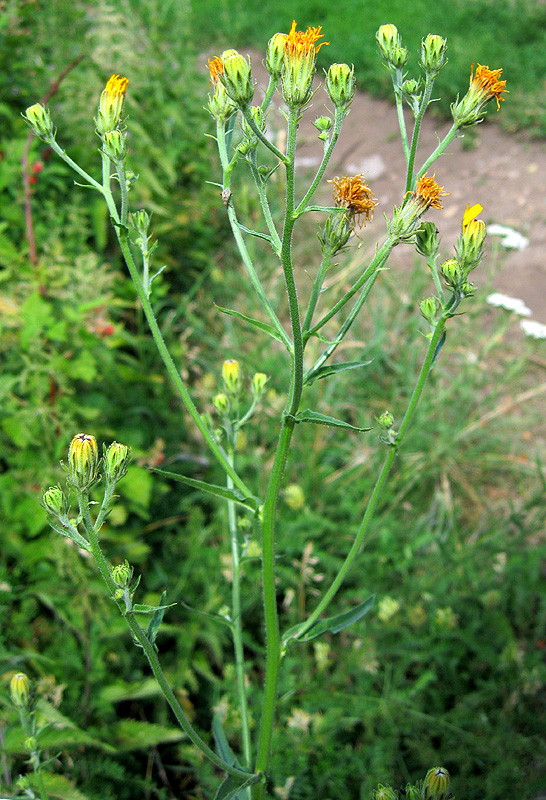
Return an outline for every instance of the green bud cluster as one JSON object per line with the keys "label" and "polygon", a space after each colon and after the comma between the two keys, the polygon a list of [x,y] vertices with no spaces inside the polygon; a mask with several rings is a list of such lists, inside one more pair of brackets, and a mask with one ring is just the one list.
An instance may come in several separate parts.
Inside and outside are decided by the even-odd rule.
{"label": "green bud cluster", "polygon": [[445,768],[439,767],[434,767],[428,771],[424,781],[423,790],[424,800],[446,800],[449,794],[450,778],[449,772]]}
{"label": "green bud cluster", "polygon": [[286,35],[282,33],[276,33],[268,42],[265,65],[268,72],[274,80],[278,80],[282,75],[284,68],[284,55]]}
{"label": "green bud cluster", "polygon": [[326,116],[321,116],[316,118],[313,124],[315,128],[319,131],[319,139],[325,142],[328,140],[328,134],[332,127],[333,121],[330,117]]}
{"label": "green bud cluster", "polygon": [[126,588],[130,583],[132,579],[134,570],[129,564],[127,560],[122,563],[111,568],[111,577],[116,586],[122,589]]}
{"label": "green bud cluster", "polygon": [[102,138],[102,151],[115,163],[119,163],[124,161],[127,154],[127,134],[123,131],[116,129],[105,132]]}
{"label": "green bud cluster", "polygon": [[207,107],[212,117],[220,122],[225,122],[236,112],[237,108],[229,96],[224,85],[220,81],[215,84],[215,90],[213,95],[209,97]]}
{"label": "green bud cluster", "polygon": [[437,254],[439,249],[438,230],[435,224],[431,222],[422,222],[420,226],[415,233],[415,242],[417,251],[428,259],[434,258]]}
{"label": "green bud cluster", "polygon": [[130,447],[116,442],[114,442],[104,451],[103,460],[105,477],[107,482],[112,483],[116,483],[126,475],[130,461]]}
{"label": "green bud cluster", "polygon": [[428,298],[423,299],[420,303],[420,310],[423,317],[433,326],[435,325],[439,308],[439,304],[436,297],[433,296]]}
{"label": "green bud cluster", "polygon": [[332,256],[341,251],[343,247],[347,244],[353,230],[349,213],[346,208],[331,213],[326,220],[324,229],[318,236],[322,249],[323,255],[329,254]]}
{"label": "green bud cluster", "polygon": [[42,499],[41,504],[51,515],[56,517],[62,521],[66,521],[67,519],[69,509],[67,500],[65,494],[59,486],[53,486],[55,487],[50,487],[42,493]]}
{"label": "green bud cluster", "polygon": [[396,792],[392,788],[391,786],[386,786],[379,784],[377,788],[373,791],[372,796],[373,800],[398,800]]}
{"label": "green bud cluster", "polygon": [[376,40],[381,54],[389,67],[396,69],[402,69],[405,65],[408,59],[408,49],[402,46],[401,39],[398,30],[394,24],[385,24],[380,27],[376,34]]}
{"label": "green bud cluster", "polygon": [[[258,143],[258,137],[246,119],[242,117],[241,122],[241,126],[244,138],[238,148],[243,155],[257,147]],[[250,115],[257,128],[263,133],[266,131],[266,125],[264,113],[260,106],[250,106]]]}

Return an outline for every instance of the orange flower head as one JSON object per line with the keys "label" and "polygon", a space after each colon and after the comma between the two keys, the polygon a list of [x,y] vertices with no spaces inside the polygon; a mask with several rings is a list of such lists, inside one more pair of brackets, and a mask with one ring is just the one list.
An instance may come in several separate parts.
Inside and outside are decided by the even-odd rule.
{"label": "orange flower head", "polygon": [[218,84],[220,80],[220,77],[223,73],[224,69],[224,65],[222,59],[217,56],[212,59],[208,59],[208,66],[211,78],[210,84]]}
{"label": "orange flower head", "polygon": [[352,221],[358,220],[360,227],[365,226],[367,222],[372,221],[375,207],[378,203],[371,190],[367,185],[362,173],[352,177],[345,176],[340,178],[336,177],[330,182],[334,184],[333,195],[336,206],[346,208],[350,215]]}
{"label": "orange flower head", "polygon": [[322,46],[329,43],[324,41],[317,45],[317,40],[323,38],[320,27],[308,27],[306,32],[296,30],[296,23],[294,19],[290,32],[284,36],[284,47],[283,96],[287,104],[292,107],[302,107],[308,102],[312,93],[312,82],[315,71],[316,54]]}
{"label": "orange flower head", "polygon": [[321,42],[318,46],[314,46],[318,39],[325,37],[321,32],[321,26],[313,27],[308,26],[305,32],[296,30],[297,22],[293,20],[290,32],[285,39],[285,52],[289,59],[295,60],[303,55],[312,54],[316,54],[324,44],[328,46],[329,42]]}
{"label": "orange flower head", "polygon": [[415,198],[419,200],[424,207],[429,208],[442,209],[443,207],[440,198],[450,194],[443,191],[443,187],[436,182],[434,176],[427,176],[426,174],[418,180],[415,192]]}
{"label": "orange flower head", "polygon": [[498,111],[500,108],[500,101],[505,99],[501,96],[502,92],[507,92],[506,85],[506,80],[500,80],[502,69],[491,70],[488,66],[478,64],[474,74],[474,63],[471,69],[470,84],[470,88],[481,94],[489,100],[495,98]]}

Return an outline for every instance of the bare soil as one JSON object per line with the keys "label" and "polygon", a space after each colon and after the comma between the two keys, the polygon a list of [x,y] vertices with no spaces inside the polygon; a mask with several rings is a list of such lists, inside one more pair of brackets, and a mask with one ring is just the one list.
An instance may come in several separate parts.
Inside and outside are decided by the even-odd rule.
{"label": "bare soil", "polygon": [[[493,223],[511,228],[528,238],[529,244],[524,250],[505,250],[498,236],[487,237],[490,254],[486,270],[495,265],[494,290],[522,299],[531,310],[533,319],[546,324],[546,142],[531,140],[523,135],[508,135],[496,124],[487,121],[472,129],[476,140],[474,148],[462,149],[462,139],[456,139],[433,167],[437,181],[451,194],[443,199],[444,210],[428,212],[427,217],[438,225],[442,239],[442,255],[450,257],[452,245],[459,233],[463,214],[467,204],[480,203],[484,209],[480,216],[489,225]],[[380,212],[391,215],[393,205],[399,205],[404,192],[405,164],[395,107],[389,102],[357,92],[325,177],[363,173],[380,203],[376,211],[374,226],[385,225]],[[298,169],[311,168],[318,163],[322,153],[322,145],[312,124],[316,116],[325,113],[323,105],[324,92],[320,89],[313,99],[313,107],[302,120],[297,157]],[[424,119],[416,164],[422,163],[449,129],[450,124],[428,115]],[[252,58],[253,70],[260,86],[267,85],[259,54]],[[393,253],[395,265],[398,259],[411,263],[407,248],[397,248]],[[488,282],[484,275],[480,280],[479,267],[471,278],[478,287]],[[488,116],[494,119],[498,111],[491,102]],[[275,100],[277,110],[282,100],[277,93]]]}

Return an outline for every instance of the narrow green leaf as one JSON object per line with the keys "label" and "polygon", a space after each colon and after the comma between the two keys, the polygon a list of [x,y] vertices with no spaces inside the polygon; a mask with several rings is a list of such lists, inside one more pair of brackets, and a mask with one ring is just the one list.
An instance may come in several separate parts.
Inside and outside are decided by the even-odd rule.
{"label": "narrow green leaf", "polygon": [[153,614],[148,627],[147,634],[149,641],[154,644],[157,637],[157,634],[163,618],[165,611],[168,606],[164,605],[167,593],[163,590],[160,601],[160,605]]}
{"label": "narrow green leaf", "polygon": [[244,790],[249,787],[263,780],[263,776],[259,774],[257,775],[252,775],[246,780],[239,782],[232,776],[227,776],[222,783],[214,796],[214,800],[244,800],[245,797]]}
{"label": "narrow green leaf", "polygon": [[255,511],[260,507],[261,503],[259,499],[253,496],[244,496],[240,491],[235,489],[231,490],[224,487],[212,484],[175,473],[169,472],[155,468],[149,468],[154,472],[192,487],[209,493],[227,500],[230,500]]}
{"label": "narrow green leaf", "polygon": [[223,313],[234,316],[266,333],[286,346],[286,340],[282,336],[275,328],[268,324],[254,319],[234,310],[221,307],[216,304],[216,308]]}
{"label": "narrow green leaf", "polygon": [[176,605],[176,603],[171,604],[156,606],[144,604],[134,604],[131,610],[135,613],[145,613],[145,614],[163,611],[168,608]]}
{"label": "narrow green leaf", "polygon": [[215,622],[218,622],[225,625],[231,629],[233,629],[233,625],[230,619],[228,619],[220,614],[215,614],[208,612],[203,611],[199,609],[193,607],[183,601],[179,601],[180,605],[192,612],[207,618]]}
{"label": "narrow green leaf", "polygon": [[246,233],[255,237],[263,239],[267,241],[271,244],[272,242],[272,238],[270,235],[258,232],[254,230],[250,229],[246,227],[240,223],[238,223],[239,228]]}
{"label": "narrow green leaf", "polygon": [[315,412],[309,409],[305,410],[294,415],[288,415],[289,418],[294,420],[296,423],[307,422],[334,427],[346,428],[362,432],[371,430],[371,428],[362,428],[354,426],[344,421]]}
{"label": "narrow green leaf", "polygon": [[321,367],[310,375],[305,382],[311,384],[316,380],[330,376],[344,371],[366,366],[372,363],[372,359],[365,361],[353,361],[330,365]]}
{"label": "narrow green leaf", "polygon": [[300,635],[298,633],[306,623],[300,623],[287,631],[282,638],[285,645],[292,639],[302,642],[307,642],[325,633],[329,632],[334,634],[346,628],[363,617],[374,606],[375,596],[374,594],[365,601],[354,608],[332,617],[321,620],[317,620],[304,634]]}
{"label": "narrow green leaf", "polygon": [[225,762],[231,766],[234,766],[242,770],[242,768],[237,759],[230,746],[224,731],[220,715],[216,713],[213,718],[212,731],[215,743],[217,753],[222,757]]}
{"label": "narrow green leaf", "polygon": [[435,348],[431,363],[431,367],[435,362],[446,340],[446,330],[444,330]]}

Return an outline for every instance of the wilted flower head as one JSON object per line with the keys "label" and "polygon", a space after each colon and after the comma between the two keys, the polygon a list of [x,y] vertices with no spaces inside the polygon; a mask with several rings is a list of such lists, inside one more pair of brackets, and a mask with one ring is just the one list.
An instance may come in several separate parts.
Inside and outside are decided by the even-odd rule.
{"label": "wilted flower head", "polygon": [[478,64],[474,73],[474,63],[471,69],[469,90],[461,101],[452,105],[451,109],[454,121],[459,127],[475,124],[481,121],[485,112],[485,107],[490,100],[495,99],[498,111],[500,108],[500,101],[504,100],[501,93],[506,92],[506,80],[501,80],[502,69],[491,70],[488,66]]}
{"label": "wilted flower head", "polygon": [[426,209],[430,208],[441,209],[443,208],[440,197],[450,194],[443,191],[444,187],[440,186],[435,180],[435,176],[427,176],[426,174],[418,180],[415,192],[413,193],[416,200]]}
{"label": "wilted flower head", "polygon": [[117,128],[120,120],[128,84],[128,79],[114,73],[107,82],[106,86],[101,95],[100,99],[97,119],[95,120],[97,132],[102,136],[106,133]]}
{"label": "wilted flower head", "polygon": [[398,241],[409,241],[415,234],[418,220],[429,208],[442,209],[441,197],[448,195],[436,181],[434,176],[425,175],[417,181],[416,189],[406,194],[406,203],[399,208],[395,207],[393,219],[389,226],[390,234],[396,237]]}
{"label": "wilted flower head", "polygon": [[372,220],[375,207],[378,203],[371,190],[367,185],[362,173],[352,177],[347,176],[343,177],[337,177],[328,182],[334,183],[333,195],[336,206],[346,208],[349,214],[350,219],[353,224],[358,221],[359,227],[365,226],[367,222]]}

